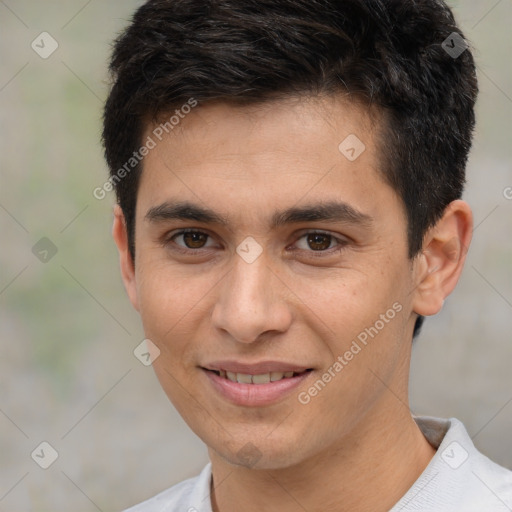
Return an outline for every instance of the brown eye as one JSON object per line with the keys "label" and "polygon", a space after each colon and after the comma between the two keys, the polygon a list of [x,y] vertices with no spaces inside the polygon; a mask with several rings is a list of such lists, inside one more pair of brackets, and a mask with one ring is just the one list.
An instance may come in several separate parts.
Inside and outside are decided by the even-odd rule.
{"label": "brown eye", "polygon": [[294,245],[299,250],[301,254],[307,257],[328,257],[339,253],[345,249],[348,243],[348,241],[342,237],[339,238],[332,234],[324,232],[314,231],[307,232],[298,238]]}
{"label": "brown eye", "polygon": [[187,247],[191,249],[198,249],[203,247],[207,240],[208,236],[207,234],[199,232],[187,232],[182,234],[184,242]]}
{"label": "brown eye", "polygon": [[167,243],[171,242],[181,250],[190,250],[190,251],[210,248],[212,244],[207,245],[209,238],[212,238],[208,234],[200,231],[194,230],[182,230],[167,239]]}
{"label": "brown eye", "polygon": [[327,249],[331,246],[332,237],[333,236],[321,233],[309,233],[307,236],[307,241],[308,245],[312,250],[317,251],[322,251]]}

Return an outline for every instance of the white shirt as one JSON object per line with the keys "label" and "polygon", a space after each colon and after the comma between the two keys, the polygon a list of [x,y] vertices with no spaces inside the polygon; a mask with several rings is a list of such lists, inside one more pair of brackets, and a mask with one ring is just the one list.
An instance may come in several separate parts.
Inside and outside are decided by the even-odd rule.
{"label": "white shirt", "polygon": [[[416,417],[415,420],[426,438],[438,450],[431,461],[415,483],[389,512],[512,512],[512,472],[493,462],[476,449],[463,424],[455,418],[447,420],[428,417]],[[210,497],[211,463],[207,463],[199,476],[184,481],[125,512],[212,512]]]}

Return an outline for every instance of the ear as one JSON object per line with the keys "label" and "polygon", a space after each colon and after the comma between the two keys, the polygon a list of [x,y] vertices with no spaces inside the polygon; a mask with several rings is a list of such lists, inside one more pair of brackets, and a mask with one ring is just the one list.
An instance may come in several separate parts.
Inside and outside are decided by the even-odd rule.
{"label": "ear", "polygon": [[124,215],[120,206],[116,205],[114,208],[114,219],[112,231],[113,237],[118,249],[120,258],[120,266],[123,282],[129,298],[134,308],[139,312],[135,274],[134,263],[129,250],[128,237],[126,223]]}
{"label": "ear", "polygon": [[460,199],[450,203],[445,210],[443,217],[425,234],[422,253],[414,260],[414,276],[413,309],[418,315],[429,316],[438,313],[442,308],[445,299],[454,289],[460,277],[465,261],[467,252],[471,241],[473,228],[473,218],[471,210],[468,204]]}

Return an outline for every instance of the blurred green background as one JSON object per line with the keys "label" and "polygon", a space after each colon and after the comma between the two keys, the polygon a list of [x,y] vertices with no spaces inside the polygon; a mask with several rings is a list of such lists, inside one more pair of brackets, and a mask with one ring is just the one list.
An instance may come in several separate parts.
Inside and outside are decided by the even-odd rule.
{"label": "blurred green background", "polygon": [[[125,296],[119,274],[117,255],[110,233],[114,195],[100,201],[91,194],[108,177],[100,143],[102,105],[107,93],[107,61],[111,42],[141,1],[127,0],[72,0],[66,1],[0,0],[0,234],[0,511],[116,511],[136,503],[181,480],[198,473],[208,459],[205,447],[189,430],[165,397],[150,367],[144,367],[132,353],[144,337],[138,317]],[[512,468],[512,242],[512,202],[503,191],[512,186],[511,155],[512,109],[511,42],[512,0],[451,2],[466,36],[475,48],[481,91],[478,106],[478,125],[468,171],[467,199],[473,207],[476,228],[463,279],[438,316],[428,319],[414,350],[411,385],[411,406],[414,413],[462,419],[478,447],[495,461]],[[49,442],[60,455],[53,465],[43,471],[30,456],[43,440]],[[58,42],[58,49],[45,60],[30,45],[45,30]],[[48,238],[58,251],[53,257],[48,242],[41,241],[50,261],[41,261],[31,250],[43,238]]]}

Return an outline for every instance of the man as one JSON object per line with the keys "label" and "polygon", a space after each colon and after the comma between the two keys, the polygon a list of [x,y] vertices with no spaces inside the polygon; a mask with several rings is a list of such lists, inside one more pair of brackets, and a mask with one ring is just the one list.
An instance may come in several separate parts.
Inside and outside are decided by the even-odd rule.
{"label": "man", "polygon": [[461,198],[473,127],[477,86],[473,57],[447,6],[439,0],[398,1],[366,0],[151,0],[141,7],[115,45],[111,63],[113,86],[105,108],[103,139],[117,201],[113,231],[127,293],[142,319],[155,372],[167,395],[193,431],[207,444],[211,461],[197,478],[186,481],[129,510],[134,511],[250,511],[494,512],[512,510],[512,473],[479,454],[460,421],[411,416],[408,404],[408,377],[412,340],[419,332],[424,317],[438,313],[460,277],[473,228],[471,209]]}

